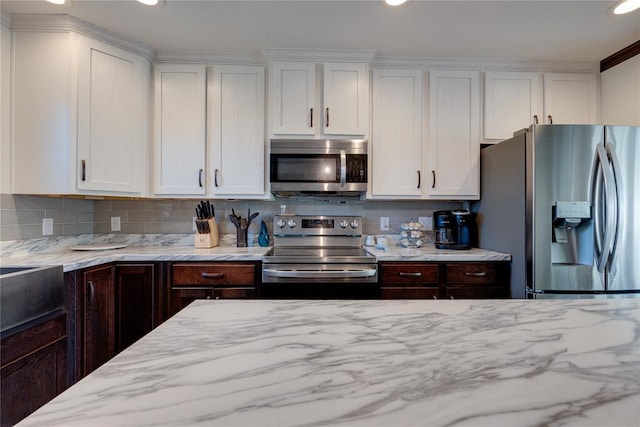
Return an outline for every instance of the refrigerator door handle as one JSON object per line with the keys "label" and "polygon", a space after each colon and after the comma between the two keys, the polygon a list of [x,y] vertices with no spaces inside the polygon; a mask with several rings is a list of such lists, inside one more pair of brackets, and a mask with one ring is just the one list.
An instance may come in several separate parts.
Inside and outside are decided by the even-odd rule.
{"label": "refrigerator door handle", "polygon": [[614,222],[612,236],[613,234],[612,245],[610,250],[609,265],[610,273],[615,274],[616,264],[614,261],[617,253],[617,247],[616,242],[620,239],[618,239],[620,231],[619,222],[619,213],[621,210],[620,202],[621,204],[620,194],[625,194],[622,185],[621,172],[620,163],[617,156],[614,145],[610,143],[606,143],[606,149],[607,155],[610,161],[610,165],[613,179],[613,185],[612,185],[614,192],[613,196],[614,202],[614,211],[613,220]]}
{"label": "refrigerator door handle", "polygon": [[[597,268],[599,272],[603,272],[608,260],[613,244],[613,240],[615,228],[615,218],[617,215],[617,206],[615,203],[615,198],[613,186],[615,186],[612,169],[609,166],[608,157],[603,145],[596,146],[596,158],[594,158],[594,164],[592,186],[592,196],[593,200],[596,241],[595,250]],[[606,200],[602,201],[602,192],[604,192]]]}

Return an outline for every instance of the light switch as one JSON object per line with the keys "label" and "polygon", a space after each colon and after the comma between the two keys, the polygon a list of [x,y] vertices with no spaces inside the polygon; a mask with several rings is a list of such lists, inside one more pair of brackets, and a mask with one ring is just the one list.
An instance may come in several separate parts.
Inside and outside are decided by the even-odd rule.
{"label": "light switch", "polygon": [[121,231],[121,224],[120,217],[111,217],[111,231]]}
{"label": "light switch", "polygon": [[380,217],[380,230],[383,231],[388,231],[389,229],[389,217]]}
{"label": "light switch", "polygon": [[424,229],[428,231],[433,230],[433,218],[429,216],[428,217],[424,217],[420,216],[417,221],[422,225]]}
{"label": "light switch", "polygon": [[53,235],[53,218],[43,218],[42,229],[42,235],[44,236]]}

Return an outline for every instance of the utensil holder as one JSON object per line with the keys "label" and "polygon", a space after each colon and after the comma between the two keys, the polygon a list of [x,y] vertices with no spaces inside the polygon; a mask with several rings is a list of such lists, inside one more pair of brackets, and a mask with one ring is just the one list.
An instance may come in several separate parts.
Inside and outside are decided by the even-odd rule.
{"label": "utensil holder", "polygon": [[217,226],[217,224],[214,217],[207,220],[209,227],[209,233],[196,233],[194,238],[195,242],[195,248],[211,248],[219,245],[219,236]]}
{"label": "utensil holder", "polygon": [[248,230],[246,227],[245,229],[238,227],[237,230],[237,247],[247,247],[248,245]]}

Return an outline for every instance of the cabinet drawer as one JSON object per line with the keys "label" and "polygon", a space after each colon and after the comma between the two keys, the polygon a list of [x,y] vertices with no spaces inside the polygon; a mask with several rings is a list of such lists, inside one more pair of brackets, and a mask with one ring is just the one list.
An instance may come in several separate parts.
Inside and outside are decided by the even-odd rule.
{"label": "cabinet drawer", "polygon": [[414,286],[410,287],[381,287],[381,299],[438,299],[439,289],[438,287],[431,287]]}
{"label": "cabinet drawer", "polygon": [[255,264],[223,263],[209,263],[195,264],[192,263],[188,264],[173,264],[171,274],[172,286],[189,286],[200,285],[204,286],[223,285],[254,285],[256,268]]}
{"label": "cabinet drawer", "polygon": [[409,286],[418,286],[433,285],[437,286],[439,282],[439,268],[437,264],[411,263],[393,263],[389,264],[381,264],[380,269],[380,282],[382,286],[394,285]]}
{"label": "cabinet drawer", "polygon": [[447,264],[447,285],[476,285],[499,284],[503,279],[501,278],[499,273],[500,269],[499,265],[492,263],[465,263],[461,264]]}

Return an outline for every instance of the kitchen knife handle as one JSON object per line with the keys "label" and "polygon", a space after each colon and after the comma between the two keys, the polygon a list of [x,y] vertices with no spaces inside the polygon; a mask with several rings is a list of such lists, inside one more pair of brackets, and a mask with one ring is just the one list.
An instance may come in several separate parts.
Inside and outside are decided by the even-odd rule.
{"label": "kitchen knife handle", "polygon": [[214,174],[214,186],[216,187],[220,186],[218,184],[218,177],[219,169],[215,169]]}
{"label": "kitchen knife handle", "polygon": [[326,127],[329,127],[329,107],[326,107]]}
{"label": "kitchen knife handle", "polygon": [[553,120],[551,115],[548,115],[548,120],[549,124],[553,124]]}
{"label": "kitchen knife handle", "polygon": [[222,278],[224,277],[224,273],[211,273],[203,272],[202,275],[203,278],[212,278],[217,279]]}
{"label": "kitchen knife handle", "polygon": [[312,129],[313,125],[313,108],[310,108],[310,126]]}
{"label": "kitchen knife handle", "polygon": [[203,169],[199,169],[199,187],[202,188],[203,186],[202,177],[203,173]]}
{"label": "kitchen knife handle", "polygon": [[408,277],[421,277],[421,272],[399,272],[399,276]]}
{"label": "kitchen knife handle", "polygon": [[435,170],[433,170],[431,171],[432,175],[432,184],[431,188],[435,188],[436,184],[436,177]]}
{"label": "kitchen knife handle", "polygon": [[420,189],[421,187],[421,173],[419,169],[417,172],[418,177],[418,181],[417,188]]}
{"label": "kitchen knife handle", "polygon": [[533,124],[536,125],[537,125],[539,121],[538,122],[538,117],[539,116],[535,115],[533,117]]}
{"label": "kitchen knife handle", "polygon": [[488,274],[485,272],[465,272],[465,276],[476,277],[484,277]]}
{"label": "kitchen knife handle", "polygon": [[95,289],[93,284],[92,281],[88,281],[86,285],[87,291],[87,304],[91,304],[93,302],[95,294]]}
{"label": "kitchen knife handle", "polygon": [[81,160],[81,180],[84,181],[86,180],[86,162],[83,158],[83,160]]}

